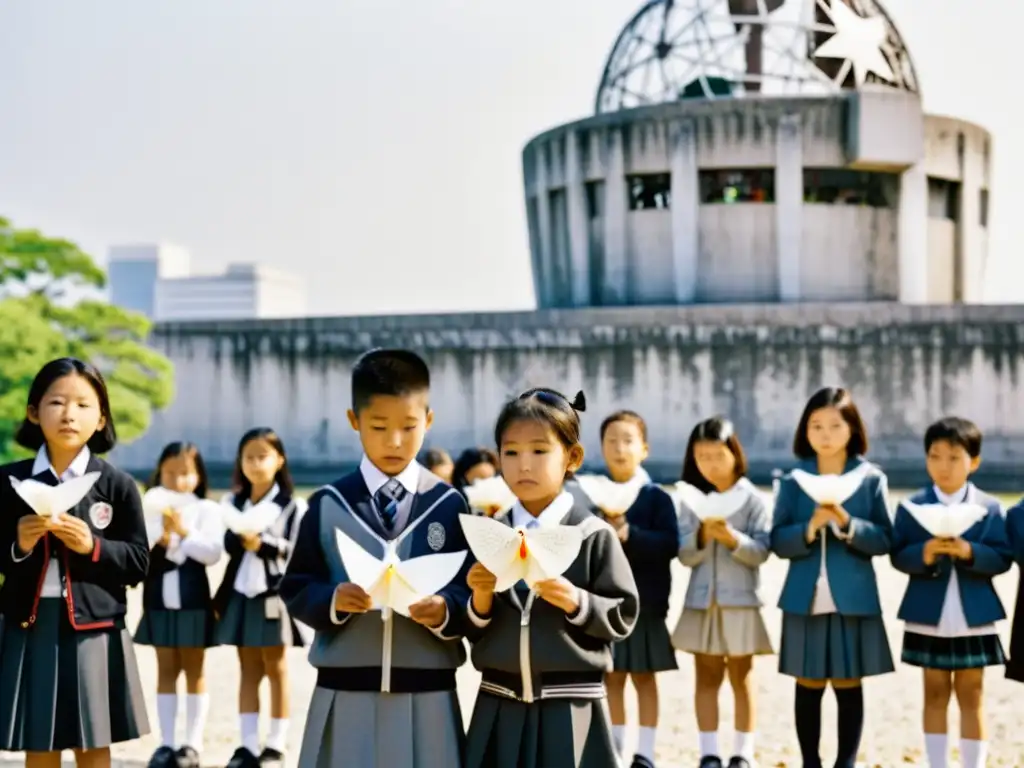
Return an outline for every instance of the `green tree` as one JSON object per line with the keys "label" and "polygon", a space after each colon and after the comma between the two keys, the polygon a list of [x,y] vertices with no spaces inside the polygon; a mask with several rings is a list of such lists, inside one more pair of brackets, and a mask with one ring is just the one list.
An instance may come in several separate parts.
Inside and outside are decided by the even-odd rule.
{"label": "green tree", "polygon": [[119,436],[127,442],[143,433],[149,426],[153,410],[165,407],[173,397],[173,369],[169,360],[144,344],[151,325],[144,316],[109,304],[96,298],[106,281],[105,273],[74,243],[35,231],[15,229],[6,219],[0,218],[0,337],[0,459],[7,460],[18,453],[12,438],[24,414],[28,389],[34,375],[46,361],[68,354],[92,362],[105,374]]}

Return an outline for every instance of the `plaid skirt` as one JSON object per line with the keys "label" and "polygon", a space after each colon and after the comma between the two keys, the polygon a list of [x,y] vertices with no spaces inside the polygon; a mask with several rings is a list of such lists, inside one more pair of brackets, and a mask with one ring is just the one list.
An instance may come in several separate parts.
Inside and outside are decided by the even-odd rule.
{"label": "plaid skirt", "polygon": [[901,658],[903,662],[909,665],[930,669],[954,671],[981,668],[989,666],[1000,666],[1007,662],[1000,638],[997,634],[948,638],[924,635],[905,631]]}

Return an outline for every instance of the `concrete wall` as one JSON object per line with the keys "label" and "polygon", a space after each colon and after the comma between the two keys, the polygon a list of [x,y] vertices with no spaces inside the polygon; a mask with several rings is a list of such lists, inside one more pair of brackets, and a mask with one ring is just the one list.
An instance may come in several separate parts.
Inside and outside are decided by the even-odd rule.
{"label": "concrete wall", "polygon": [[454,451],[473,444],[491,444],[493,422],[504,400],[530,386],[547,384],[571,393],[583,388],[591,405],[585,417],[587,455],[598,459],[597,427],[602,417],[617,407],[634,407],[649,420],[652,472],[666,479],[677,473],[689,431],[699,419],[722,412],[734,418],[760,478],[789,461],[792,432],[806,397],[822,384],[844,384],[853,390],[872,434],[872,455],[905,482],[920,481],[922,432],[931,420],[948,412],[975,419],[985,431],[985,468],[989,479],[1024,489],[1024,307],[911,307],[888,303],[641,308],[514,313],[286,320],[157,326],[151,343],[174,360],[179,395],[141,440],[117,449],[115,460],[128,469],[146,472],[166,441],[185,438],[198,442],[215,468],[231,463],[238,436],[251,425],[266,424],[280,430],[304,482],[318,482],[358,459],[360,446],[347,424],[350,365],[359,354],[373,346],[402,346],[421,351],[431,363],[434,381],[432,398],[437,417],[429,440]]}

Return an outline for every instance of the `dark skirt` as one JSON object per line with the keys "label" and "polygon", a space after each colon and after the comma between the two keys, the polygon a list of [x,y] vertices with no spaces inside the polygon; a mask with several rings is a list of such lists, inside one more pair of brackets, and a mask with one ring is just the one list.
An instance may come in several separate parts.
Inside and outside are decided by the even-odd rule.
{"label": "dark skirt", "polygon": [[64,599],[47,598],[40,601],[35,625],[26,630],[8,621],[3,632],[0,662],[0,750],[13,751],[47,752],[69,749],[95,749],[137,739],[150,731],[131,635],[120,621],[115,628],[93,631],[75,631],[70,625]]}
{"label": "dark skirt", "polygon": [[626,639],[613,645],[614,672],[651,673],[678,669],[675,653],[665,619],[656,613],[646,612],[641,608],[634,630]]}
{"label": "dark skirt", "polygon": [[[1009,657],[1006,663],[1006,677],[1019,682],[1024,682],[1024,575],[1021,576],[1022,583],[1019,584],[1012,625],[1009,649]],[[1020,570],[1023,575],[1024,570]]]}
{"label": "dark skirt", "polygon": [[605,699],[548,699],[529,704],[480,691],[477,698],[467,736],[465,768],[616,768],[619,764],[613,741],[607,705]]}
{"label": "dark skirt", "polygon": [[214,624],[212,612],[204,610],[175,610],[145,609],[135,633],[134,640],[135,644],[164,648],[208,648],[213,646]]}
{"label": "dark skirt", "polygon": [[857,617],[828,614],[807,616],[784,612],[778,670],[784,675],[814,680],[845,679],[857,679],[890,673],[895,669],[882,617]]}
{"label": "dark skirt", "polygon": [[280,596],[260,596],[250,599],[237,592],[232,592],[223,614],[217,622],[214,632],[214,644],[258,648],[302,645],[302,639],[289,617]]}
{"label": "dark skirt", "polygon": [[954,671],[1004,665],[1006,659],[1000,638],[996,634],[950,638],[936,637],[905,631],[901,658],[903,662],[909,665],[930,669]]}

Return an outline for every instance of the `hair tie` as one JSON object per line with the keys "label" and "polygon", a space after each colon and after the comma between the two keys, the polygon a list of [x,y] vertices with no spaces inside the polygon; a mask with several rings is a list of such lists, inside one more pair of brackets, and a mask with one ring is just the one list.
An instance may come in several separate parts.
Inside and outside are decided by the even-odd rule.
{"label": "hair tie", "polygon": [[573,400],[571,401],[570,405],[576,412],[585,412],[586,408],[586,400],[584,392],[582,390],[577,392]]}

